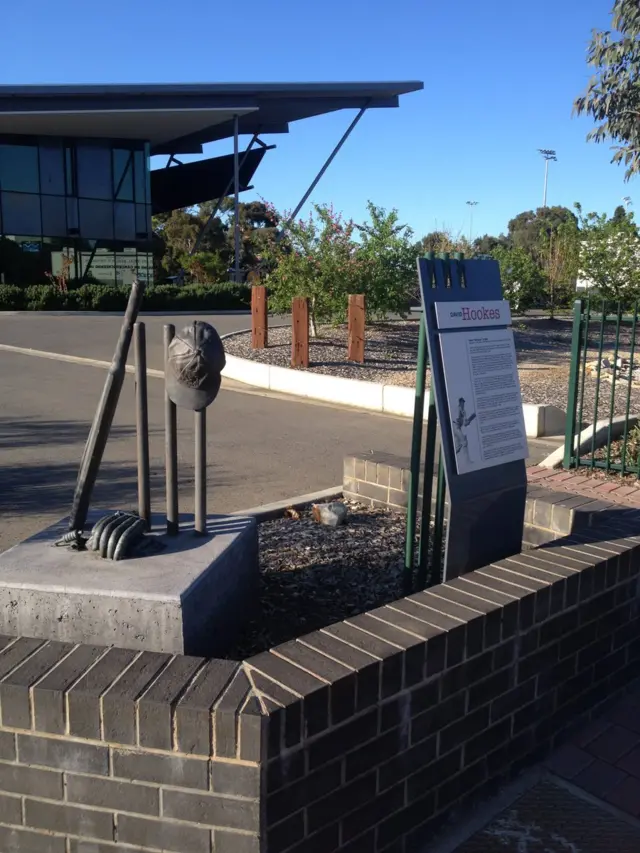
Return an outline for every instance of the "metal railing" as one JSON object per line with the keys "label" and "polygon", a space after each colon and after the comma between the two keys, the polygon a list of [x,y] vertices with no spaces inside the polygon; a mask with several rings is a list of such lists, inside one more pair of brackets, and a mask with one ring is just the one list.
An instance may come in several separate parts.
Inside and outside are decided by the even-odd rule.
{"label": "metal railing", "polygon": [[636,369],[636,337],[639,303],[608,302],[603,299],[577,299],[574,304],[567,414],[563,463],[565,468],[587,467],[592,470],[600,469],[640,477],[640,431],[636,430],[634,416],[640,414],[640,364]]}

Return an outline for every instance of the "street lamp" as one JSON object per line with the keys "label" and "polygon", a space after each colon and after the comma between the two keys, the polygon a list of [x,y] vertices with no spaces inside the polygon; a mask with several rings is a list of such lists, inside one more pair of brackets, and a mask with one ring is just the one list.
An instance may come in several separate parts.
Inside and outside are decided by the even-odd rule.
{"label": "street lamp", "polygon": [[543,195],[543,207],[546,208],[547,204],[547,193],[548,171],[549,161],[557,161],[556,151],[549,149],[538,149],[538,151],[545,160],[544,192]]}
{"label": "street lamp", "polygon": [[473,208],[479,203],[476,201],[467,201],[466,203],[469,207],[470,214],[469,237],[469,244],[471,245],[472,240],[473,218]]}

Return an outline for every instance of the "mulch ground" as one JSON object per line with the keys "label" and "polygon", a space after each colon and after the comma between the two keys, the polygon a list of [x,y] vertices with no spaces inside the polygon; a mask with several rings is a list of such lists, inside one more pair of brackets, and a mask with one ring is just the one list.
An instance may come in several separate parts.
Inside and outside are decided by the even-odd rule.
{"label": "mulch ground", "polygon": [[[310,372],[379,383],[409,387],[415,387],[419,319],[409,319],[368,324],[365,337],[365,364],[347,362],[347,326],[323,326],[319,328],[319,338],[310,341]],[[514,321],[514,333],[523,401],[527,403],[554,405],[566,411],[567,405],[572,327],[571,319],[528,318]],[[250,333],[242,333],[225,339],[225,349],[229,354],[259,362],[290,368],[291,348],[291,327],[269,329],[269,346],[262,350],[251,350]],[[602,381],[596,411],[595,378],[588,376],[585,381],[582,423],[591,423],[596,418],[608,417],[611,409],[612,385]],[[640,389],[618,382],[613,396],[613,414],[625,414],[627,405],[627,395],[630,391],[630,413],[640,413]],[[606,328],[603,352],[612,352],[615,340],[614,326],[610,323]],[[597,358],[596,340],[600,329],[593,326],[589,340],[588,359]],[[622,329],[620,348],[629,348],[629,329]],[[427,387],[431,377],[427,370]]]}
{"label": "mulch ground", "polygon": [[311,518],[310,510],[301,510],[298,517],[280,518],[259,524],[260,582],[259,608],[228,655],[231,659],[243,659],[289,640],[401,598],[406,522],[404,514],[345,501],[349,513],[345,525],[334,528],[319,524]]}

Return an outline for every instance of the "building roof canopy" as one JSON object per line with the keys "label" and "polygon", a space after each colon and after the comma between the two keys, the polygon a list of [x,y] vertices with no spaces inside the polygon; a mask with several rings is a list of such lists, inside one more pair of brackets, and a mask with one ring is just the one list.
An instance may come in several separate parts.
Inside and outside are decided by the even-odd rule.
{"label": "building roof canopy", "polygon": [[153,153],[199,153],[204,143],[233,136],[233,117],[238,114],[240,134],[263,134],[287,132],[289,122],[346,108],[397,107],[399,95],[422,89],[422,82],[343,83],[274,83],[107,85],[0,86],[0,134],[49,135],[83,137],[101,137],[150,140]]}

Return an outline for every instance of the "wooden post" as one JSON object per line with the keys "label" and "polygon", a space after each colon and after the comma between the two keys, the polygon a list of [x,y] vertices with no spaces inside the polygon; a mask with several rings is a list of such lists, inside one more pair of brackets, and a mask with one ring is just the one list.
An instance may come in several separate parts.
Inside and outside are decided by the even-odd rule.
{"label": "wooden post", "polygon": [[297,297],[292,300],[292,346],[291,367],[309,367],[309,308],[308,299],[304,297]]}
{"label": "wooden post", "polygon": [[262,349],[268,347],[268,320],[266,287],[262,285],[254,285],[251,289],[252,332],[252,349]]}
{"label": "wooden post", "polygon": [[365,294],[351,294],[348,298],[348,360],[361,363],[364,363],[365,336]]}

